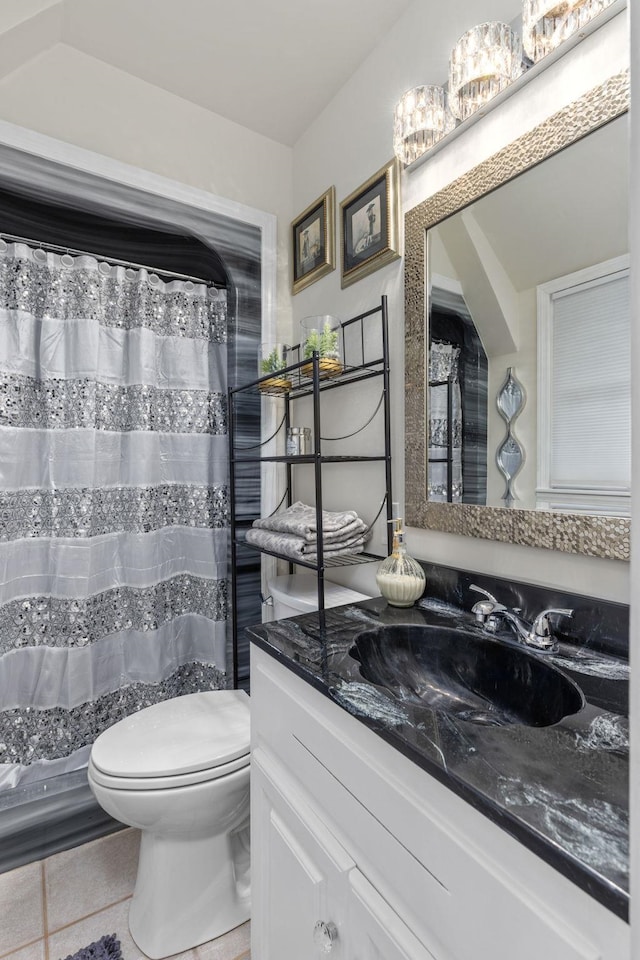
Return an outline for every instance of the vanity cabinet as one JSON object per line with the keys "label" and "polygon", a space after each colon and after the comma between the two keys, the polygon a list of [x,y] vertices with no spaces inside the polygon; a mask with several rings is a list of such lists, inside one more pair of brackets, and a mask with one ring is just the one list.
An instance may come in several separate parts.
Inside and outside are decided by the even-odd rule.
{"label": "vanity cabinet", "polygon": [[253,910],[252,925],[258,945],[252,948],[252,955],[268,960],[330,955],[338,960],[374,960],[379,957],[389,960],[434,960],[433,955],[424,948],[361,872],[345,848],[327,827],[311,799],[266,748],[260,747],[253,754],[252,778],[253,854],[254,870],[259,869],[261,888],[264,892],[260,908]]}
{"label": "vanity cabinet", "polygon": [[342,960],[546,960],[628,960],[629,938],[626,924],[336,704],[255,644],[252,648],[252,960],[299,960],[329,955]]}
{"label": "vanity cabinet", "polygon": [[[265,958],[296,957],[311,956],[315,938],[322,937],[331,945],[335,929],[344,929],[346,917],[344,912],[349,872],[356,865],[335,840],[295,786],[290,790],[290,777],[280,777],[277,764],[272,765],[264,754],[257,752],[252,773],[253,815],[256,819],[260,850],[260,875],[267,897],[260,925],[261,932],[259,954]],[[334,956],[343,957],[341,937],[331,951]]]}

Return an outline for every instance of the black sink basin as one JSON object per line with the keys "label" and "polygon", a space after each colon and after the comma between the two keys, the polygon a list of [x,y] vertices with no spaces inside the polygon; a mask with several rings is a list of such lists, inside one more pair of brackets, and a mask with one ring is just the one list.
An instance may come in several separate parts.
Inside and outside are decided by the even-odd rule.
{"label": "black sink basin", "polygon": [[407,625],[393,625],[365,632],[357,637],[349,653],[359,664],[360,673],[364,679],[389,691],[402,701],[425,706],[474,723],[489,725],[517,724],[535,727],[549,726],[580,710],[584,704],[583,696],[575,683],[558,670],[524,649],[476,634],[444,627]]}

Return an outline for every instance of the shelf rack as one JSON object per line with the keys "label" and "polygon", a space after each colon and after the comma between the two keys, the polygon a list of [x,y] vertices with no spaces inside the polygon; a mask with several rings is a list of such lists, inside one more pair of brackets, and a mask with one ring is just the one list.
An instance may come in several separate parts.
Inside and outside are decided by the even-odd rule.
{"label": "shelf rack", "polygon": [[[325,558],[322,538],[317,542],[317,562],[303,561],[247,543],[242,537],[236,513],[236,486],[238,482],[238,468],[266,463],[282,463],[286,465],[286,492],[281,503],[290,506],[293,501],[293,475],[296,465],[313,465],[317,530],[322,530],[323,495],[322,491],[323,467],[328,464],[355,463],[378,463],[384,466],[384,498],[380,513],[386,507],[387,533],[387,555],[392,549],[392,497],[388,327],[387,298],[383,296],[378,306],[340,323],[340,332],[343,366],[340,376],[322,378],[319,355],[315,352],[311,359],[302,357],[303,343],[290,348],[287,358],[291,362],[277,374],[291,383],[291,390],[269,390],[271,373],[228,391],[230,462],[231,603],[232,614],[234,687],[238,677],[238,602],[236,577],[238,550],[245,549],[275,557],[288,563],[290,571],[297,565],[316,571],[320,617],[324,616],[324,574],[327,569],[383,560],[382,555],[366,552]],[[379,454],[370,456],[328,455],[322,452],[322,397],[323,393],[375,378],[382,379],[383,451]],[[284,431],[285,437],[291,422],[291,410],[296,401],[304,397],[311,397],[313,426],[313,453],[301,455],[245,455],[235,442],[235,423],[242,395],[257,391],[262,395],[278,397],[284,404],[284,414],[277,432]],[[356,433],[368,427],[368,422]]]}
{"label": "shelf rack", "polygon": [[[442,457],[427,456],[427,464],[436,463],[445,463],[447,472],[447,502],[453,502],[453,393],[452,389],[453,379],[451,375],[444,379],[436,380],[430,380],[428,383],[428,389],[445,386],[447,390],[447,431],[446,456]],[[432,398],[430,394],[429,401],[429,409],[432,409],[431,402]]]}

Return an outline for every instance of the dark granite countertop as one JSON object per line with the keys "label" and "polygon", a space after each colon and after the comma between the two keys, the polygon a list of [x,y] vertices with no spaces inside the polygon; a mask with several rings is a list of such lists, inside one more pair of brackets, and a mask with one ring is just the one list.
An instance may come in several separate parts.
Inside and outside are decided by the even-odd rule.
{"label": "dark granite countertop", "polygon": [[[349,654],[357,634],[388,624],[427,624],[465,629],[470,641],[487,635],[468,613],[440,600],[424,599],[408,610],[392,608],[379,599],[247,628],[251,640],[366,725],[624,920],[628,918],[628,663],[624,659],[586,645],[563,642],[557,654],[531,653],[563,672],[579,686],[585,698],[584,708],[550,726],[536,727],[513,724],[493,726],[476,723],[393,696],[388,690],[368,682],[360,673],[360,664]],[[511,642],[507,634],[495,643]]]}

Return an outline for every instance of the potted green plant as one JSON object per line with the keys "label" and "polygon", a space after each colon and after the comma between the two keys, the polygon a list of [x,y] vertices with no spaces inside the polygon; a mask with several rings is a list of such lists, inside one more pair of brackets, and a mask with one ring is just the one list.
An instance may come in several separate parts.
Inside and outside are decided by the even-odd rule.
{"label": "potted green plant", "polygon": [[[307,331],[304,343],[303,354],[303,359],[310,360],[315,352],[319,355],[319,377],[332,377],[339,376],[343,369],[339,347],[339,323],[334,317],[326,317],[309,317],[302,321],[303,326]],[[309,377],[313,375],[313,363],[307,363],[302,368],[302,375]]]}
{"label": "potted green plant", "polygon": [[[259,371],[263,379],[259,380],[259,387],[261,391],[273,394],[282,394],[291,390],[291,380],[280,372],[287,366],[286,355],[287,348],[279,344],[269,344],[263,346],[259,363]],[[266,374],[273,374],[266,378]]]}

